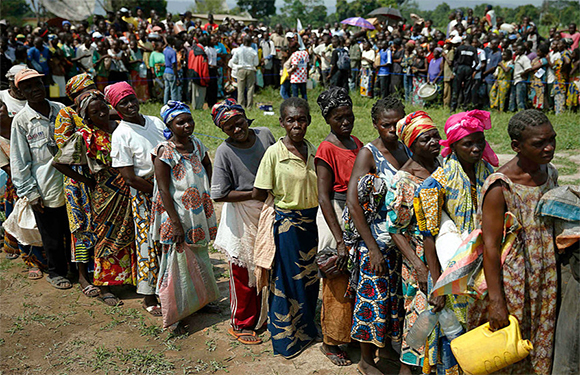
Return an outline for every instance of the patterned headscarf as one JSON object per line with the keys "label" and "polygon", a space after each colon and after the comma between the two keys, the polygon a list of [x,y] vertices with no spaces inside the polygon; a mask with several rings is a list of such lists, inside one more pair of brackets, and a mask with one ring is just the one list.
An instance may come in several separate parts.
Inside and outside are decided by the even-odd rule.
{"label": "patterned headscarf", "polygon": [[214,124],[220,128],[230,119],[235,116],[240,115],[245,116],[245,111],[242,106],[237,103],[234,99],[228,98],[222,102],[214,105],[212,109],[212,117]]}
{"label": "patterned headscarf", "polygon": [[91,76],[87,73],[84,73],[73,76],[67,83],[65,87],[66,95],[73,101],[73,97],[81,91],[92,85],[93,85],[94,87],[95,83]]}
{"label": "patterned headscarf", "polygon": [[348,106],[352,107],[353,105],[352,101],[346,89],[342,87],[337,87],[335,86],[321,93],[317,99],[317,103],[321,109],[322,115],[324,118],[334,109],[343,106]]}
{"label": "patterned headscarf", "polygon": [[166,125],[168,124],[177,116],[184,113],[188,113],[191,114],[191,111],[188,105],[182,102],[170,100],[168,103],[161,108],[160,114],[163,120]]}
{"label": "patterned headscarf", "polygon": [[[446,140],[441,140],[439,144],[444,147],[441,153],[444,157],[452,153],[451,146],[452,144],[467,136],[476,132],[482,132],[485,130],[491,129],[491,120],[489,112],[480,110],[471,110],[473,111],[457,113],[448,118],[445,125]],[[499,167],[499,159],[487,142],[483,154],[483,159],[495,167]]]}
{"label": "patterned headscarf", "polygon": [[161,108],[160,114],[163,120],[167,127],[163,132],[166,139],[171,139],[172,133],[168,126],[171,121],[177,116],[184,113],[188,113],[191,114],[191,111],[188,105],[182,102],[170,100],[168,103]]}
{"label": "patterned headscarf", "polygon": [[77,106],[77,112],[82,119],[87,123],[90,123],[87,112],[89,104],[95,99],[99,98],[100,99],[105,100],[104,95],[100,91],[96,90],[91,90],[87,92],[80,95],[75,99],[75,103]]}
{"label": "patterned headscarf", "polygon": [[436,128],[433,121],[427,113],[423,111],[415,111],[397,122],[396,129],[397,134],[400,140],[409,148],[420,135],[426,132]]}
{"label": "patterned headscarf", "polygon": [[130,95],[136,95],[136,94],[132,86],[128,82],[123,81],[107,86],[104,91],[105,97],[108,102],[115,108],[119,102],[124,98]]}

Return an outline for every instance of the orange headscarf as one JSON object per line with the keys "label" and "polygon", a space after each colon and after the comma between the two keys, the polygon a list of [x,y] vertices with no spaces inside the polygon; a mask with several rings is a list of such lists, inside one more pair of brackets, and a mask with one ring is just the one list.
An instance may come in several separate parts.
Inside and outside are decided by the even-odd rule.
{"label": "orange headscarf", "polygon": [[397,122],[396,131],[399,138],[409,149],[416,139],[422,134],[428,131],[436,128],[433,121],[427,113],[423,111],[415,111]]}

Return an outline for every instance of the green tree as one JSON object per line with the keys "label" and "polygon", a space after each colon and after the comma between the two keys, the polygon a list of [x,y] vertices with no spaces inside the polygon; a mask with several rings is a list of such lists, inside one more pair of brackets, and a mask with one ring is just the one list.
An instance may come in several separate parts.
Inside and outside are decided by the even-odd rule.
{"label": "green tree", "polygon": [[237,4],[239,8],[243,10],[248,12],[252,17],[259,19],[263,19],[272,15],[276,14],[276,9],[275,0],[237,0]]}
{"label": "green tree", "polygon": [[155,10],[159,16],[166,16],[167,0],[149,0],[145,1],[139,0],[108,0],[106,9],[109,10],[117,11],[123,7],[125,7],[130,10],[131,10],[133,15],[135,15],[135,10],[138,6],[142,8],[145,13],[148,17],[151,10]]}
{"label": "green tree", "polygon": [[20,24],[23,17],[29,17],[34,15],[34,13],[30,7],[26,0],[2,0],[0,3],[0,13],[1,17],[7,19],[10,23],[15,25]]}
{"label": "green tree", "polygon": [[208,14],[210,13],[214,14],[223,13],[226,11],[223,0],[196,0],[192,6],[188,9],[194,13]]}

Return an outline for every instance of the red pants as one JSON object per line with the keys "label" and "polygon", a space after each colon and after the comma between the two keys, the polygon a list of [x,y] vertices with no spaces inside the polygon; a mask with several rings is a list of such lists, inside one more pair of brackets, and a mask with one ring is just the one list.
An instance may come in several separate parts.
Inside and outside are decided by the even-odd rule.
{"label": "red pants", "polygon": [[230,263],[230,296],[231,318],[231,326],[236,330],[253,330],[257,329],[256,325],[260,316],[261,304],[261,295],[257,293],[257,288],[248,286],[249,278],[248,269]]}

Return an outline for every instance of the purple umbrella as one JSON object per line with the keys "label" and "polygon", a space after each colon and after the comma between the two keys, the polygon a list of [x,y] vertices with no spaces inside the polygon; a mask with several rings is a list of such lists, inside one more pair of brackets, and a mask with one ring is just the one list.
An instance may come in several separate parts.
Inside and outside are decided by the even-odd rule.
{"label": "purple umbrella", "polygon": [[365,19],[361,17],[352,17],[341,21],[341,23],[359,27],[367,29],[375,29],[375,28],[370,22]]}

